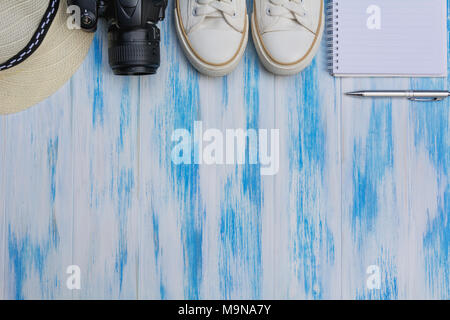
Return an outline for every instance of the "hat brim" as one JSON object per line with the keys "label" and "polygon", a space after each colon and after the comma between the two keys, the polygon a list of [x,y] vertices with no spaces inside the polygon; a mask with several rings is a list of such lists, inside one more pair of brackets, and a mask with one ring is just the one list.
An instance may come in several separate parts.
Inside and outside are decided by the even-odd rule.
{"label": "hat brim", "polygon": [[19,112],[28,108],[40,102],[53,94],[69,80],[79,67],[87,55],[93,39],[93,34],[84,32],[80,30],[70,30],[67,25],[68,14],[66,13],[67,7],[65,1],[61,1],[57,14],[44,40],[39,48],[26,60],[22,63],[10,69],[0,72],[0,114],[9,114]]}

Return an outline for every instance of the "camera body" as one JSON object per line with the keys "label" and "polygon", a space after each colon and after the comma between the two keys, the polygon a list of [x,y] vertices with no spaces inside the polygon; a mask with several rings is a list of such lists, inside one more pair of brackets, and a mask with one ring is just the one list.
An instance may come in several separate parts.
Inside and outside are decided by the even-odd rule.
{"label": "camera body", "polygon": [[108,52],[110,65],[116,75],[142,75],[155,74],[160,65],[160,30],[157,26],[158,22],[164,20],[165,16],[165,11],[169,0],[67,0],[69,6],[74,5],[80,7],[80,26],[84,31],[91,32],[96,32],[99,18],[105,18],[108,22]]}

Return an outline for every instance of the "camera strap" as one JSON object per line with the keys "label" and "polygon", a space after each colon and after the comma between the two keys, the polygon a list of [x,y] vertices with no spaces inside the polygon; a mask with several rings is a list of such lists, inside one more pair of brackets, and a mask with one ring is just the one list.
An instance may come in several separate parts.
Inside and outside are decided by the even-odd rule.
{"label": "camera strap", "polygon": [[30,56],[38,49],[46,35],[58,11],[60,0],[51,0],[47,9],[40,23],[38,28],[25,48],[18,53],[7,61],[0,64],[0,71],[2,71],[13,67],[19,64],[24,61]]}

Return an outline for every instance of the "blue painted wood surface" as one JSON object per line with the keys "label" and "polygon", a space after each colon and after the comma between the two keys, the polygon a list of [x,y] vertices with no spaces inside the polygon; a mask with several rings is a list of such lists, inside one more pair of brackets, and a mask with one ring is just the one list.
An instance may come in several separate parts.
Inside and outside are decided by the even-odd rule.
{"label": "blue painted wood surface", "polygon": [[[168,20],[163,27],[163,65],[156,77],[122,78],[112,76],[108,64],[105,32],[99,33],[84,64],[67,85],[41,104],[19,114],[0,117],[0,299],[56,298],[69,299],[107,298],[167,299],[180,298],[304,298],[308,299],[349,298],[367,299],[420,298],[450,299],[450,170],[449,100],[437,103],[414,103],[403,100],[360,100],[344,97],[343,92],[361,89],[410,88],[449,89],[448,79],[335,79],[327,74],[325,46],[308,70],[295,77],[275,77],[262,69],[251,42],[240,66],[232,75],[222,79],[207,78],[196,73],[184,58],[175,36],[171,6]],[[178,128],[192,129],[195,120],[201,120],[206,128],[280,128],[280,172],[275,176],[261,176],[257,165],[238,166],[174,165],[171,161],[171,133]],[[82,270],[82,289],[71,291],[66,288],[66,267],[77,264]],[[377,290],[368,290],[366,269],[371,265],[380,266],[382,286]]]}

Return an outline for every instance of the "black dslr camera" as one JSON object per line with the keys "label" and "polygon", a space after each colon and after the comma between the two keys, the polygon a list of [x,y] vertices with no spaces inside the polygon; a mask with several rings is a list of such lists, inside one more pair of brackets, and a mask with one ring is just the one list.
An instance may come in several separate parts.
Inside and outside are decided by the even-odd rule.
{"label": "black dslr camera", "polygon": [[99,17],[105,17],[108,22],[109,62],[113,70],[116,75],[142,75],[155,74],[160,65],[160,31],[156,24],[165,19],[165,10],[169,0],[67,0],[69,6],[74,5],[80,8],[80,28],[91,33],[96,31]]}

